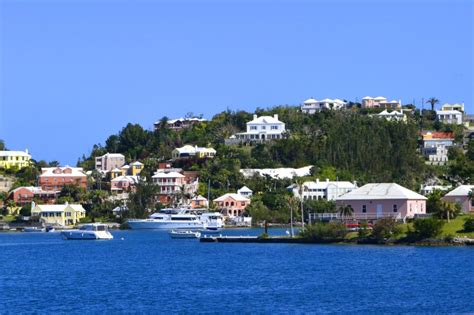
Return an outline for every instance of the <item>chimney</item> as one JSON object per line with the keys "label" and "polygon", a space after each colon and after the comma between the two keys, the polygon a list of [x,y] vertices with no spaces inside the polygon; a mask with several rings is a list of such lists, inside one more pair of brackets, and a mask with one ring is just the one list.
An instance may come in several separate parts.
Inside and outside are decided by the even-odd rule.
{"label": "chimney", "polygon": [[326,178],[326,182],[329,182],[329,180],[330,179]]}
{"label": "chimney", "polygon": [[28,149],[25,149],[26,154],[30,153],[29,152]]}
{"label": "chimney", "polygon": [[319,182],[319,178],[317,178],[316,181],[317,185]]}
{"label": "chimney", "polygon": [[357,181],[354,180],[353,183],[354,186],[357,187]]}
{"label": "chimney", "polygon": [[274,114],[274,117],[277,121],[278,119],[278,114]]}
{"label": "chimney", "polygon": [[254,121],[256,118],[257,120],[257,115],[255,113],[253,116]]}

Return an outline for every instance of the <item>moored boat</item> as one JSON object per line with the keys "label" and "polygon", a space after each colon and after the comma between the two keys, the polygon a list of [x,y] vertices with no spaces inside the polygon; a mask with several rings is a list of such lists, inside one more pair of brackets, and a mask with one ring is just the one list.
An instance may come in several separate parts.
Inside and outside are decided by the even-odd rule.
{"label": "moored boat", "polygon": [[92,223],[90,224],[86,224],[82,226],[78,229],[62,231],[61,233],[64,238],[68,240],[98,240],[102,239],[105,240],[109,240],[113,239],[113,235],[108,231],[108,227],[106,224],[96,223]]}
{"label": "moored boat", "polygon": [[47,230],[43,227],[25,227],[23,230],[23,232],[44,232]]}
{"label": "moored boat", "polygon": [[194,231],[188,230],[171,230],[169,233],[169,234],[171,238],[179,239],[183,239],[200,238],[201,234],[202,233]]}

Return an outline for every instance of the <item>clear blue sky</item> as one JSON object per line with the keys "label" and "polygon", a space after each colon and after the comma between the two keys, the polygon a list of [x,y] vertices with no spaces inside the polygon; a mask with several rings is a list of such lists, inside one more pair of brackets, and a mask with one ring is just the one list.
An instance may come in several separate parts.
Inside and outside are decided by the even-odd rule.
{"label": "clear blue sky", "polygon": [[129,122],[138,123],[147,128],[164,115],[172,118],[182,116],[188,112],[201,113],[207,118],[227,108],[252,111],[256,108],[284,104],[297,105],[308,97],[359,100],[366,95],[387,97],[421,105],[421,98],[436,97],[442,102],[465,102],[468,112],[474,112],[473,99],[473,1],[249,1],[138,1],[86,0],[82,1],[0,0],[0,61],[0,136],[10,149],[29,149],[35,159],[58,160],[63,164],[75,164],[78,157],[89,153],[93,143],[104,143],[107,136],[117,132]]}

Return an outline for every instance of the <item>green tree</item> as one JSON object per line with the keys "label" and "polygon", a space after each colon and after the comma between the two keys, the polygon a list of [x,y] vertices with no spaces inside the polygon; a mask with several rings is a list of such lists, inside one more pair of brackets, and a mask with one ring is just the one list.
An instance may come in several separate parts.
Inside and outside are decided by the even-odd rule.
{"label": "green tree", "polygon": [[425,219],[418,219],[414,221],[414,233],[417,237],[419,239],[423,239],[435,237],[440,235],[441,234],[444,223],[444,222],[435,218],[427,218]]}
{"label": "green tree", "polygon": [[272,220],[272,215],[270,210],[264,205],[262,201],[258,200],[256,200],[251,203],[251,204],[247,206],[246,211],[251,215],[252,219],[255,224],[258,223],[262,222],[267,221],[267,222]]}
{"label": "green tree", "polygon": [[400,224],[396,222],[397,221],[392,218],[382,218],[375,223],[373,227],[372,234],[372,235],[375,239],[380,241],[392,238],[395,238],[400,235],[402,231],[401,228]]}
{"label": "green tree", "polygon": [[435,109],[435,105],[439,103],[439,100],[434,97],[429,98],[426,102],[427,104],[428,102],[431,106],[431,110],[434,111]]}
{"label": "green tree", "polygon": [[324,223],[318,222],[320,223],[311,224],[307,225],[306,229],[305,229],[300,232],[300,236],[308,240],[341,240],[345,237],[347,233],[347,229],[345,225],[339,222],[334,222]]}
{"label": "green tree", "polygon": [[353,208],[349,205],[343,205],[339,207],[339,215],[341,216],[342,220],[345,220],[345,218],[350,217],[352,216],[354,212]]}
{"label": "green tree", "polygon": [[463,231],[466,232],[474,232],[474,217],[470,216],[472,217],[467,217],[463,225]]}
{"label": "green tree", "polygon": [[440,207],[439,208],[436,214],[439,218],[443,219],[447,219],[447,220],[449,224],[450,220],[456,218],[459,213],[460,213],[461,209],[460,205],[450,202],[445,201],[441,201]]}
{"label": "green tree", "polygon": [[158,186],[154,184],[143,181],[139,181],[136,185],[136,191],[129,194],[129,199],[127,205],[128,210],[125,214],[126,217],[137,218],[144,218],[151,212],[155,209],[156,202],[156,198],[158,193]]}

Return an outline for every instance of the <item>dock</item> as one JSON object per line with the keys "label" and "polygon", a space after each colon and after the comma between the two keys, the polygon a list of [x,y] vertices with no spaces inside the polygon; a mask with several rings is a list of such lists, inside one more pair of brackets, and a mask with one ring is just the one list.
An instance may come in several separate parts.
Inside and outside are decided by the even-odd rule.
{"label": "dock", "polygon": [[256,236],[205,236],[200,238],[200,242],[209,243],[274,243],[303,244],[316,243],[316,242],[301,238],[279,237],[271,237],[263,238]]}

